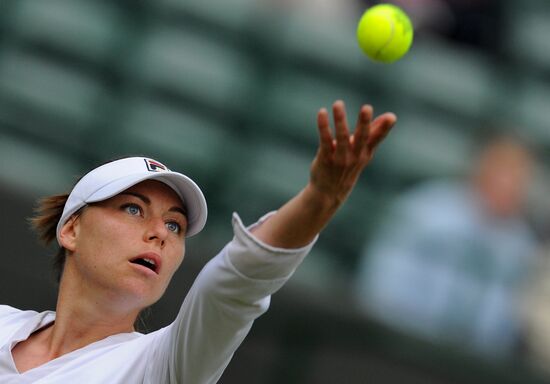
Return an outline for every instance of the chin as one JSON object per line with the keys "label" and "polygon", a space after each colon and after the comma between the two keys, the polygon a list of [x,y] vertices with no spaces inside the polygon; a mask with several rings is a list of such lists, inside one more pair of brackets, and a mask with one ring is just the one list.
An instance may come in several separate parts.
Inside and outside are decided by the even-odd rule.
{"label": "chin", "polygon": [[162,296],[164,290],[161,290],[157,287],[152,287],[151,285],[139,283],[132,282],[123,287],[120,288],[121,296],[126,297],[126,301],[129,303],[133,303],[132,306],[135,307],[144,308],[152,305],[158,301]]}

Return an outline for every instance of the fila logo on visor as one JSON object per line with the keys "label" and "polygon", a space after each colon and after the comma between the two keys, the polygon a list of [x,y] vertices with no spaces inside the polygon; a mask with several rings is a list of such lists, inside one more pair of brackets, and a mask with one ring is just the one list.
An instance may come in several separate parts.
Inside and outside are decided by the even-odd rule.
{"label": "fila logo on visor", "polygon": [[145,162],[148,170],[151,172],[165,172],[170,170],[164,165],[154,160],[148,159],[144,159]]}

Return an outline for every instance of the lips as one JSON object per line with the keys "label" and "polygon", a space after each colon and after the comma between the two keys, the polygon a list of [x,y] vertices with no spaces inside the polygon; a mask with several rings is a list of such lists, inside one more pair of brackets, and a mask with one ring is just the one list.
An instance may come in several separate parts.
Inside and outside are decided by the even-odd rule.
{"label": "lips", "polygon": [[153,252],[147,252],[142,254],[141,254],[134,258],[130,260],[130,263],[140,265],[152,271],[157,274],[159,274],[161,265],[161,259],[159,255]]}

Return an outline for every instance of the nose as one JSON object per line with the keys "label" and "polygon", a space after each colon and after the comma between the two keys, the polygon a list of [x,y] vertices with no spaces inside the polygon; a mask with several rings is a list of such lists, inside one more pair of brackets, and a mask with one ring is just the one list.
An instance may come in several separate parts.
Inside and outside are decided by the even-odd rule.
{"label": "nose", "polygon": [[161,249],[164,247],[166,238],[168,235],[168,230],[164,222],[161,218],[151,218],[148,222],[147,228],[144,236],[146,242],[158,242]]}

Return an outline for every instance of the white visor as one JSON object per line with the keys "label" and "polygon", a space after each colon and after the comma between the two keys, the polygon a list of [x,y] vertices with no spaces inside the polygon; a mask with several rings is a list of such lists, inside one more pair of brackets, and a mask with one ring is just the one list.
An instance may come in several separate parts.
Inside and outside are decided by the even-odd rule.
{"label": "white visor", "polygon": [[79,180],[69,195],[62,214],[57,226],[57,239],[60,244],[59,235],[62,227],[71,216],[88,203],[98,202],[108,199],[145,180],[158,180],[172,188],[181,198],[187,213],[188,227],[186,237],[193,236],[202,230],[206,222],[207,216],[207,208],[206,201],[202,192],[195,182],[183,174],[171,171],[161,163],[152,159],[140,157],[131,157],[110,162],[92,170]]}

